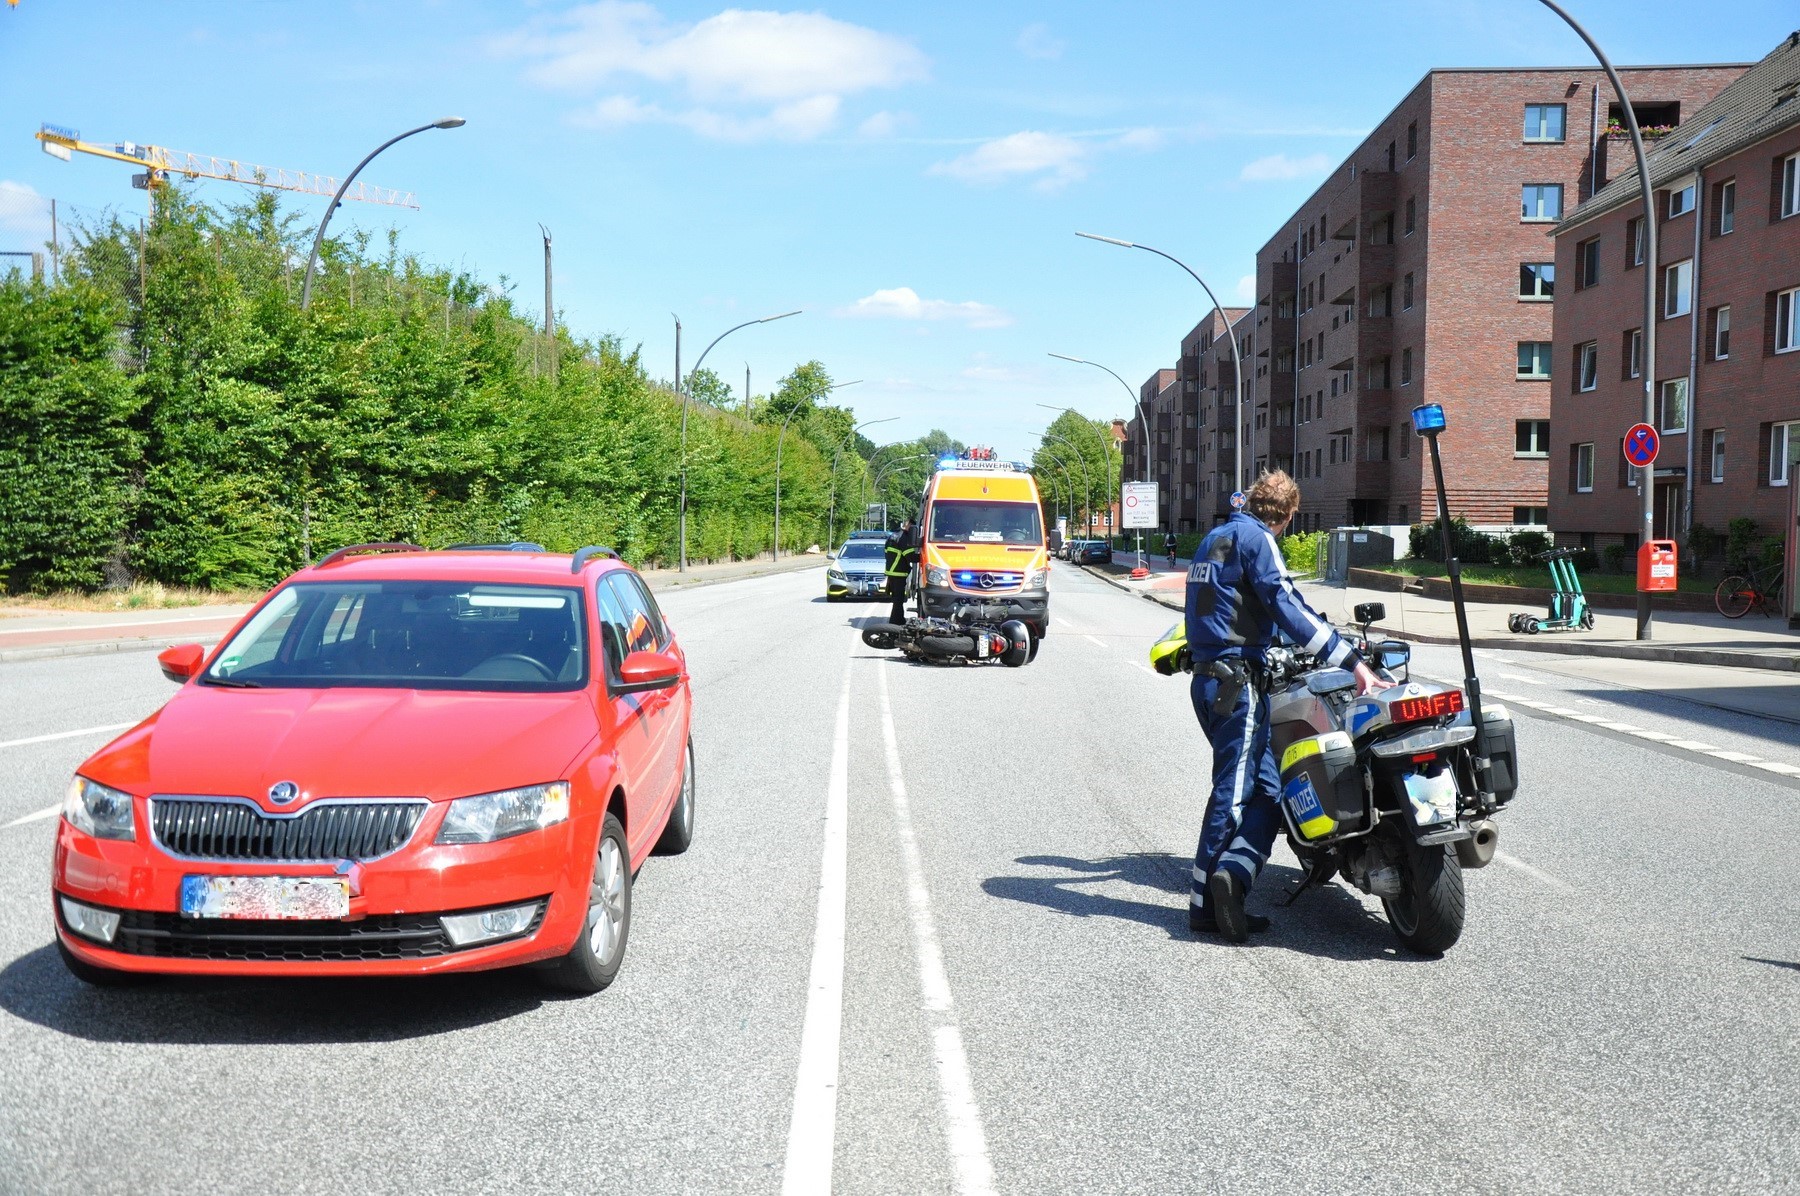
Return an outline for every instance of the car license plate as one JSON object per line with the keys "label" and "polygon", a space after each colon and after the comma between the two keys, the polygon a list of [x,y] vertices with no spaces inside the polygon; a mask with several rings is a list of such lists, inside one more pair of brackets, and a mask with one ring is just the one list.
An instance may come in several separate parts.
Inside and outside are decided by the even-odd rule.
{"label": "car license plate", "polygon": [[343,877],[273,877],[188,875],[183,877],[179,910],[184,917],[226,919],[341,919],[349,915],[349,882]]}

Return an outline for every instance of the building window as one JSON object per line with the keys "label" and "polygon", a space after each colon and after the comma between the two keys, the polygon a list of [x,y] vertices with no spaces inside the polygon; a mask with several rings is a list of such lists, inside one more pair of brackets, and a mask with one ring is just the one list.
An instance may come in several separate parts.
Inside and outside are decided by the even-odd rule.
{"label": "building window", "polygon": [[1390,142],[1387,148],[1387,169],[1390,173],[1395,171],[1397,167],[1397,158],[1396,145],[1394,142]]}
{"label": "building window", "polygon": [[1368,309],[1369,316],[1376,318],[1391,317],[1393,309],[1393,289],[1391,284],[1371,287]]}
{"label": "building window", "polygon": [[1549,452],[1549,420],[1520,420],[1515,422],[1515,457],[1547,458]]}
{"label": "building window", "polygon": [[1725,480],[1726,434],[1723,427],[1709,431],[1710,482],[1721,483]]}
{"label": "building window", "polygon": [[1674,318],[1688,314],[1691,309],[1692,260],[1685,260],[1663,268],[1663,285],[1664,293],[1662,313],[1664,318]]}
{"label": "building window", "polygon": [[1597,342],[1591,341],[1576,346],[1575,354],[1576,374],[1575,380],[1577,393],[1594,391],[1597,387],[1598,365]]}
{"label": "building window", "polygon": [[1695,184],[1690,181],[1686,186],[1669,192],[1667,214],[1670,220],[1693,210],[1695,197]]}
{"label": "building window", "polygon": [[1418,126],[1416,121],[1409,123],[1407,134],[1407,161],[1411,161],[1416,157],[1418,146]]}
{"label": "building window", "polygon": [[1623,338],[1622,359],[1624,367],[1622,377],[1627,380],[1639,377],[1641,372],[1642,350],[1643,345],[1642,330],[1635,328],[1626,331]]}
{"label": "building window", "polygon": [[1412,348],[1406,348],[1402,350],[1399,383],[1402,386],[1410,385],[1412,380]]}
{"label": "building window", "polygon": [[1600,240],[1595,238],[1581,243],[1577,247],[1578,273],[1577,284],[1578,288],[1588,288],[1598,284],[1600,277]]}
{"label": "building window", "polygon": [[1594,444],[1590,442],[1574,446],[1573,470],[1574,476],[1574,491],[1582,493],[1593,492],[1594,470]]}
{"label": "building window", "polygon": [[1527,184],[1522,187],[1522,219],[1526,221],[1548,221],[1560,219],[1562,214],[1563,188],[1561,184]]}
{"label": "building window", "polygon": [[1521,526],[1540,527],[1547,526],[1547,508],[1534,506],[1514,506],[1513,511],[1513,522],[1515,526]]}
{"label": "building window", "polygon": [[1774,344],[1776,353],[1785,353],[1800,349],[1800,288],[1780,292],[1775,297],[1775,315]]}
{"label": "building window", "polygon": [[1391,357],[1384,356],[1378,360],[1371,362],[1367,371],[1366,388],[1385,390],[1391,386]]}
{"label": "building window", "polygon": [[1411,310],[1414,304],[1414,274],[1410,272],[1404,276],[1402,286],[1402,310]]}
{"label": "building window", "polygon": [[1404,235],[1411,235],[1416,229],[1416,199],[1409,197],[1406,201],[1404,211]]}
{"label": "building window", "polygon": [[1686,433],[1688,417],[1688,378],[1682,377],[1661,381],[1659,388],[1658,398],[1659,426],[1663,433]]}
{"label": "building window", "polygon": [[1554,263],[1521,263],[1519,293],[1520,299],[1541,300],[1553,299],[1555,270]]}
{"label": "building window", "polygon": [[1800,153],[1786,157],[1781,164],[1781,172],[1779,218],[1785,219],[1800,214]]}
{"label": "building window", "polygon": [[1725,235],[1734,231],[1735,223],[1735,180],[1726,180],[1715,187],[1715,202],[1714,207],[1717,214],[1717,235]]}
{"label": "building window", "polygon": [[1552,352],[1552,342],[1517,342],[1517,362],[1516,377],[1520,379],[1547,379],[1551,377]]}
{"label": "building window", "polygon": [[1627,222],[1627,246],[1626,265],[1627,269],[1642,265],[1645,259],[1645,231],[1642,217],[1634,217]]}
{"label": "building window", "polygon": [[1787,486],[1790,480],[1788,458],[1790,444],[1795,436],[1800,436],[1800,423],[1789,423],[1770,424],[1769,486]]}
{"label": "building window", "polygon": [[1562,104],[1534,104],[1524,106],[1524,140],[1528,142],[1561,142],[1565,140],[1566,106]]}
{"label": "building window", "polygon": [[1711,321],[1713,328],[1712,337],[1713,357],[1715,361],[1729,359],[1730,351],[1731,312],[1729,304],[1714,308]]}

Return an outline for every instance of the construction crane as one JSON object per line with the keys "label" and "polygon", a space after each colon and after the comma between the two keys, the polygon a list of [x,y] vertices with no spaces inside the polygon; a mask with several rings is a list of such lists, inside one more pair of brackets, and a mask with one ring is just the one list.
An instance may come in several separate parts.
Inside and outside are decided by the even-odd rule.
{"label": "construction crane", "polygon": [[[34,137],[42,143],[43,151],[66,162],[77,152],[144,168],[132,178],[133,186],[153,192],[168,185],[171,174],[191,179],[205,178],[329,197],[335,193],[341,181],[334,177],[243,163],[237,160],[175,151],[152,145],[118,142],[109,146],[82,141],[78,131],[45,123]],[[417,209],[415,194],[358,182],[345,193],[342,199]]]}

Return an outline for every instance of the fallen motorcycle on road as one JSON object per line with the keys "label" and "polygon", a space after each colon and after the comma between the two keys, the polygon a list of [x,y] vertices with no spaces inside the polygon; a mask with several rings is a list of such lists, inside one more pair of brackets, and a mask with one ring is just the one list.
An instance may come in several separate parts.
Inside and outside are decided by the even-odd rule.
{"label": "fallen motorcycle on road", "polygon": [[898,650],[911,659],[935,663],[956,664],[998,662],[1008,667],[1021,667],[1035,656],[1036,640],[1024,622],[1010,619],[994,624],[966,619],[953,620],[914,617],[901,624],[881,622],[865,626],[861,633],[864,645],[881,650]]}

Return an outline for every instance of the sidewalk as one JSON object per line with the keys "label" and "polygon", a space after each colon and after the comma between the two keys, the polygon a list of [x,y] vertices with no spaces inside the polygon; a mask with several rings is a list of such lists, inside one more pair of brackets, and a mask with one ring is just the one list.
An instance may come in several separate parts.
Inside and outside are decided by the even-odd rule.
{"label": "sidewalk", "polygon": [[[1466,604],[1471,637],[1476,647],[1622,659],[1800,672],[1800,634],[1788,630],[1780,620],[1756,614],[1732,621],[1714,612],[1656,611],[1650,643],[1636,641],[1635,613],[1595,610],[1594,630],[1521,635],[1509,632],[1506,621],[1514,612],[1530,609],[1541,615],[1542,608],[1471,602]],[[1364,602],[1381,602],[1388,615],[1373,627],[1417,643],[1452,644],[1458,641],[1453,605],[1446,599],[1435,599],[1411,592],[1387,592],[1301,581],[1298,585],[1309,602],[1341,624],[1351,623],[1353,607]],[[1129,581],[1130,558],[1124,556],[1111,567],[1092,567],[1090,571],[1117,586],[1178,610],[1184,605],[1185,569],[1169,571],[1165,557],[1152,561],[1153,574],[1146,581]]]}
{"label": "sidewalk", "polygon": [[[252,607],[242,603],[111,612],[18,609],[0,612],[0,662],[140,650],[159,650],[179,643],[200,642],[212,645]],[[654,591],[687,588],[821,567],[826,563],[822,553],[786,555],[777,563],[766,556],[746,561],[691,564],[686,574],[674,569],[643,570],[642,575]]]}

